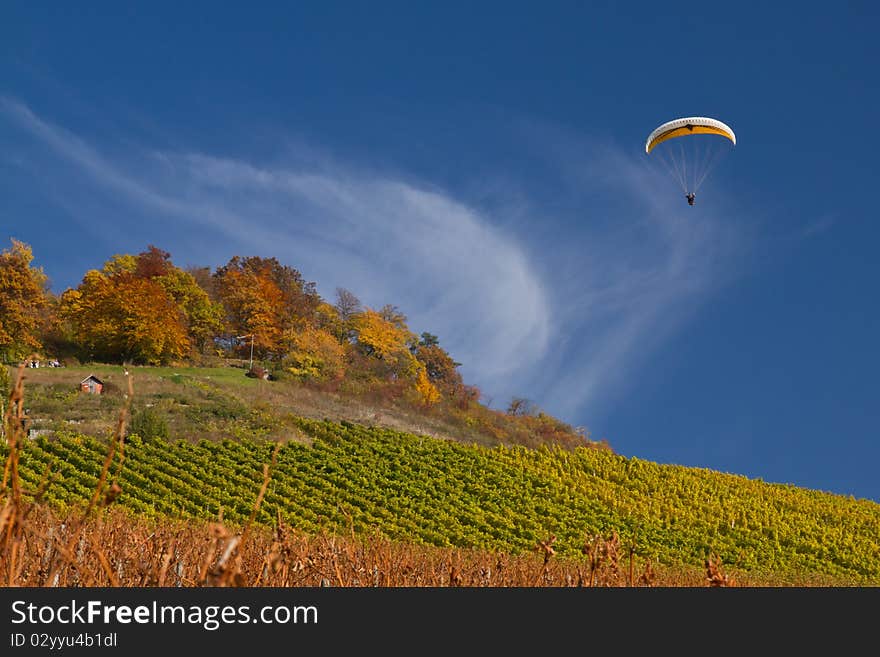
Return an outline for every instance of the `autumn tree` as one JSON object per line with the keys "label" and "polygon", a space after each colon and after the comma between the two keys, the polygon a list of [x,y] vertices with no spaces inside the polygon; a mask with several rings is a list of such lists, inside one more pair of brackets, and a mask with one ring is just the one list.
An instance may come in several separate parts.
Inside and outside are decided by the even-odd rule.
{"label": "autumn tree", "polygon": [[62,314],[71,323],[75,341],[87,359],[122,362],[129,361],[147,364],[158,364],[182,358],[190,347],[183,312],[157,281],[138,277],[132,272],[123,271],[114,273],[112,267],[100,271],[90,270],[76,289],[69,289],[62,296]]}
{"label": "autumn tree", "polygon": [[462,378],[457,369],[461,364],[453,360],[446,350],[440,347],[438,337],[426,332],[421,334],[421,339],[412,349],[416,359],[424,365],[428,379],[433,383],[451,390],[460,387],[463,383]]}
{"label": "autumn tree", "polygon": [[335,306],[340,322],[340,329],[337,335],[342,340],[348,342],[353,342],[356,335],[355,321],[357,317],[363,310],[360,300],[351,292],[345,288],[337,287],[335,291],[336,295],[336,301]]}
{"label": "autumn tree", "polygon": [[73,339],[87,358],[111,361],[129,361],[150,364],[164,363],[188,357],[192,347],[201,348],[219,331],[222,312],[220,305],[212,302],[190,274],[174,266],[168,253],[151,245],[147,250],[137,255],[126,254],[116,255],[106,262],[102,270],[93,270],[87,273],[77,288],[66,291],[62,297],[61,314],[68,321]]}
{"label": "autumn tree", "polygon": [[191,274],[175,267],[171,267],[163,274],[154,279],[175,302],[184,315],[187,331],[192,344],[201,353],[214,336],[218,335],[222,329],[223,308],[221,304],[211,301],[207,292],[199,285]]}
{"label": "autumn tree", "polygon": [[513,397],[510,402],[506,411],[508,415],[522,417],[533,416],[537,414],[538,410],[534,402],[526,398],[520,397]]}
{"label": "autumn tree", "polygon": [[210,300],[215,301],[219,301],[216,289],[215,282],[211,268],[206,266],[191,266],[184,269],[191,275],[199,287],[203,289],[207,294]]}
{"label": "autumn tree", "polygon": [[420,368],[417,375],[415,388],[421,402],[426,407],[431,406],[439,402],[441,398],[440,393],[437,388],[429,378],[424,368]]}
{"label": "autumn tree", "polygon": [[402,351],[408,351],[407,345],[411,335],[408,331],[390,322],[377,312],[368,308],[357,318],[357,340],[358,346],[363,353],[382,359],[388,359],[397,355]]}
{"label": "autumn tree", "polygon": [[462,384],[462,385],[453,387],[449,392],[449,396],[453,403],[461,409],[466,410],[480,401],[482,394],[479,388],[473,385]]}
{"label": "autumn tree", "polygon": [[340,318],[343,322],[347,322],[351,320],[362,311],[362,306],[360,300],[353,293],[346,289],[338,286],[335,291],[336,297],[336,301],[335,306],[338,312]]}
{"label": "autumn tree", "polygon": [[372,358],[377,364],[377,370],[382,376],[390,378],[410,378],[416,375],[421,366],[409,348],[416,337],[408,330],[405,323],[396,323],[388,320],[378,312],[368,308],[356,317],[355,324],[357,349],[363,354]]}
{"label": "autumn tree", "polygon": [[135,258],[134,271],[135,275],[139,278],[146,279],[152,279],[161,277],[167,274],[173,267],[170,260],[171,254],[152,245],[149,245],[146,251],[142,252]]}
{"label": "autumn tree", "polygon": [[43,320],[41,313],[47,305],[49,296],[47,286],[48,279],[41,268],[32,267],[33,255],[30,246],[12,238],[11,247],[0,253],[0,354],[5,359],[19,359],[25,357],[30,353],[41,350],[40,329]]}
{"label": "autumn tree", "polygon": [[402,313],[396,305],[386,304],[379,309],[378,314],[382,319],[400,329],[406,329],[407,316]]}
{"label": "autumn tree", "polygon": [[122,274],[129,274],[134,275],[138,267],[138,256],[131,254],[115,254],[105,263],[102,270],[105,275],[112,276]]}
{"label": "autumn tree", "polygon": [[346,369],[346,353],[345,348],[334,335],[324,329],[306,325],[303,329],[295,330],[288,338],[291,348],[283,361],[285,369],[299,378],[329,381],[341,379],[345,375]]}
{"label": "autumn tree", "polygon": [[193,274],[173,265],[170,253],[149,244],[147,249],[136,257],[133,264],[135,277],[142,279],[153,280],[159,284],[176,304],[183,315],[188,336],[192,345],[197,351],[202,352],[210,340],[221,331],[223,310],[222,305],[211,300],[207,290],[200,285]]}
{"label": "autumn tree", "polygon": [[286,352],[285,335],[291,331],[312,324],[320,298],[313,283],[305,281],[297,270],[281,264],[274,258],[246,257],[236,256],[213,274],[218,297],[223,305],[227,332],[232,336],[241,335],[252,335],[255,348],[263,356],[282,356]]}
{"label": "autumn tree", "polygon": [[321,301],[316,306],[313,318],[313,322],[314,326],[323,330],[332,335],[342,345],[348,345],[353,338],[349,338],[350,322],[343,321],[338,310],[335,305],[331,305],[325,301]]}
{"label": "autumn tree", "polygon": [[77,353],[77,347],[73,340],[73,334],[68,323],[64,321],[61,311],[62,307],[61,298],[50,294],[47,298],[47,303],[40,312],[40,333],[43,346],[43,352],[46,356],[64,358]]}

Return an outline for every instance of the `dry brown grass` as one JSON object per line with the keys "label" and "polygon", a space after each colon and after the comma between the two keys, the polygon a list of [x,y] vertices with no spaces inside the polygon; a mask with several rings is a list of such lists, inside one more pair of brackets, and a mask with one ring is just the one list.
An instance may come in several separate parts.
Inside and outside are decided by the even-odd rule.
{"label": "dry brown grass", "polygon": [[[534,587],[707,586],[700,570],[663,569],[646,560],[627,576],[604,556],[595,561],[557,560],[546,541],[538,545],[539,554],[513,555],[455,548],[436,548],[395,542],[379,536],[306,535],[280,522],[273,532],[257,526],[249,532],[232,528],[223,523],[151,522],[133,518],[122,510],[107,510],[80,525],[79,516],[60,517],[44,506],[35,506],[22,528],[20,545],[12,580],[4,569],[2,586],[115,586],[138,587],[170,586],[377,587]],[[600,555],[608,555],[614,549],[602,546],[606,539],[591,539]]]}

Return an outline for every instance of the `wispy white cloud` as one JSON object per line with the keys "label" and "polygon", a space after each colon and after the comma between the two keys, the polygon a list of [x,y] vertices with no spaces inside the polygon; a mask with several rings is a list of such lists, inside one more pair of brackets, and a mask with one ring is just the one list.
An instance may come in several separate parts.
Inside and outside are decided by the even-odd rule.
{"label": "wispy white cloud", "polygon": [[[362,171],[315,157],[308,164],[299,152],[282,162],[253,162],[195,153],[145,151],[115,156],[39,116],[18,100],[0,98],[0,111],[43,146],[46,161],[60,160],[79,171],[93,190],[139,210],[132,217],[162,216],[154,243],[172,252],[176,261],[222,264],[230,253],[272,255],[299,269],[329,297],[337,285],[350,289],[372,306],[395,302],[409,317],[413,330],[435,332],[463,367],[466,380],[480,385],[499,407],[514,394],[531,397],[546,409],[580,425],[603,413],[617,400],[651,353],[686,320],[727,276],[736,235],[726,228],[720,203],[689,209],[657,174],[617,148],[584,144],[548,155],[558,168],[560,196],[567,196],[568,209],[549,216],[523,184],[498,203],[498,211],[478,210],[467,200],[400,175]],[[209,234],[212,244],[221,245],[226,257],[210,263],[196,257]]]}

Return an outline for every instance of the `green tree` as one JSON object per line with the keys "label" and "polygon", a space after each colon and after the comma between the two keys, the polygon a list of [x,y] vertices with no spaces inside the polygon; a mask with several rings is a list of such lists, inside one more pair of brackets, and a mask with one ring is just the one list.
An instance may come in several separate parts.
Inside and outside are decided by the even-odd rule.
{"label": "green tree", "polygon": [[420,337],[419,345],[427,347],[434,346],[439,346],[439,338],[435,335],[428,332],[423,332]]}

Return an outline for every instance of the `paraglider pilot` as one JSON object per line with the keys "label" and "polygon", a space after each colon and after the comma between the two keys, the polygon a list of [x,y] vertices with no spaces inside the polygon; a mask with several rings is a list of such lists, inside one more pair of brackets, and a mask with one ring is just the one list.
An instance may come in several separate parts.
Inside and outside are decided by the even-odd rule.
{"label": "paraglider pilot", "polygon": [[695,204],[695,194],[694,192],[690,192],[686,194],[686,197],[689,205],[692,206]]}

